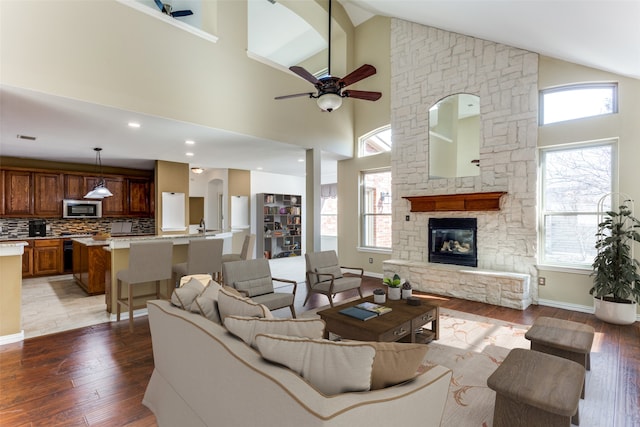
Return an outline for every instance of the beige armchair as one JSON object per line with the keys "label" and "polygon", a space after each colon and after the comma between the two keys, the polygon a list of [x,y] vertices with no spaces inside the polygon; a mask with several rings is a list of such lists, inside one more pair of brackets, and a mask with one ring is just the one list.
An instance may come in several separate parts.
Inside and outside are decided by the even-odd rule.
{"label": "beige armchair", "polygon": [[[312,293],[319,293],[327,296],[330,304],[333,308],[333,297],[338,293],[354,289],[357,289],[361,298],[363,297],[361,287],[363,273],[363,269],[358,267],[350,267],[340,266],[338,260],[336,252],[332,251],[305,253],[307,294],[303,305],[306,305]],[[357,271],[359,274],[352,276],[343,276],[342,271],[343,268],[348,270]]]}
{"label": "beige armchair", "polygon": [[[296,318],[294,304],[297,287],[296,281],[276,278],[272,278],[268,260],[264,259],[255,259],[253,260],[234,261],[223,263],[223,279],[225,285],[233,287],[243,294],[251,298],[254,302],[263,304],[271,310],[289,307],[293,317]],[[293,285],[293,292],[276,292],[273,285],[273,281],[288,283]]]}

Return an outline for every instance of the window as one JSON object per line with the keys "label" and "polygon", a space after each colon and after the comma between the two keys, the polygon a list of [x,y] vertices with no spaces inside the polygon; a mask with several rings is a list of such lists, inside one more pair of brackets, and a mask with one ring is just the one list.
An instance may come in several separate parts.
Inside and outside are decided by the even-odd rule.
{"label": "window", "polygon": [[[603,196],[613,191],[614,171],[615,141],[610,141],[560,148],[543,149],[540,156],[541,168],[541,185],[540,260],[542,264],[579,267],[589,267],[596,255],[595,244],[598,220],[597,215],[597,203]],[[611,209],[606,203],[604,210]]]}
{"label": "window", "polygon": [[540,124],[545,125],[553,123],[588,117],[617,113],[617,83],[604,83],[602,84],[585,84],[566,86],[549,89],[544,90],[540,92]]}
{"label": "window", "polygon": [[381,249],[391,249],[392,226],[391,207],[391,171],[387,170],[379,171],[365,171],[361,173],[361,247]]}
{"label": "window", "polygon": [[321,236],[328,236],[337,237],[337,216],[338,212],[337,195],[337,184],[323,184],[321,187]]}
{"label": "window", "polygon": [[377,129],[363,136],[359,140],[359,156],[363,157],[391,151],[392,142],[391,139],[391,128],[388,124],[387,126]]}

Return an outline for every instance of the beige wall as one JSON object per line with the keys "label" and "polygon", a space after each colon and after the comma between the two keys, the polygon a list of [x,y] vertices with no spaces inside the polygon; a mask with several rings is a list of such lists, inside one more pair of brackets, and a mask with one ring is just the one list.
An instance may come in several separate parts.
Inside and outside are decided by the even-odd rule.
{"label": "beige wall", "polygon": [[22,255],[14,255],[10,256],[0,256],[0,338],[7,335],[20,334],[22,330],[21,325],[21,305],[22,267]]}
{"label": "beige wall", "polygon": [[189,208],[189,165],[184,163],[157,161],[155,171],[155,181],[156,231],[156,235],[185,234],[186,231],[166,232],[162,232],[162,220],[163,216],[162,197],[163,192],[185,193],[185,199],[184,207],[185,211],[185,222],[184,226],[188,229]]}
{"label": "beige wall", "polygon": [[[640,124],[637,120],[640,116],[640,80],[627,78],[606,72],[542,56],[539,63],[539,89],[576,83],[593,82],[618,82],[619,98],[619,113],[600,117],[577,120],[540,127],[538,135],[538,146],[542,147],[612,138],[618,138],[618,190],[628,194],[636,201],[636,216],[640,207],[640,169],[637,164],[640,157]],[[592,299],[588,292],[592,285],[591,270],[550,269],[541,266],[538,273],[546,278],[546,286],[539,287],[539,296],[542,302],[581,309],[593,306]],[[640,258],[640,245],[636,245],[636,258]]]}

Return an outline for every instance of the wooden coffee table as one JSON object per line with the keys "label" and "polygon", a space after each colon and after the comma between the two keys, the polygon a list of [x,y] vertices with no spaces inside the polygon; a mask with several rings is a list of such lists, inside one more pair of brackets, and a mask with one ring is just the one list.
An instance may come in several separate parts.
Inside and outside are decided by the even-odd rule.
{"label": "wooden coffee table", "polygon": [[[439,339],[439,305],[423,303],[418,306],[409,305],[405,300],[392,301],[388,300],[382,305],[391,307],[392,311],[371,319],[364,321],[339,313],[342,309],[353,306],[365,301],[373,302],[373,296],[339,305],[318,312],[318,315],[326,322],[325,338],[329,338],[329,331],[343,338],[364,341],[370,341],[391,342],[396,341],[419,342],[424,340],[418,339],[425,333],[416,333],[423,328],[433,339]],[[427,329],[422,327],[427,324],[431,324]]]}

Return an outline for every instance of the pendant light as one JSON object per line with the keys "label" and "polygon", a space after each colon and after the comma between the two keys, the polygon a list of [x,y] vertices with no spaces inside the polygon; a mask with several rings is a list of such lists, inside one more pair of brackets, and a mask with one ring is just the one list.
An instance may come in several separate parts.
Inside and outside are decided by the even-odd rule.
{"label": "pendant light", "polygon": [[100,153],[103,149],[99,147],[93,148],[96,153],[96,165],[98,169],[99,175],[99,179],[94,188],[85,195],[84,198],[93,199],[102,199],[113,195],[106,187],[104,178],[102,175],[102,170],[101,157]]}

